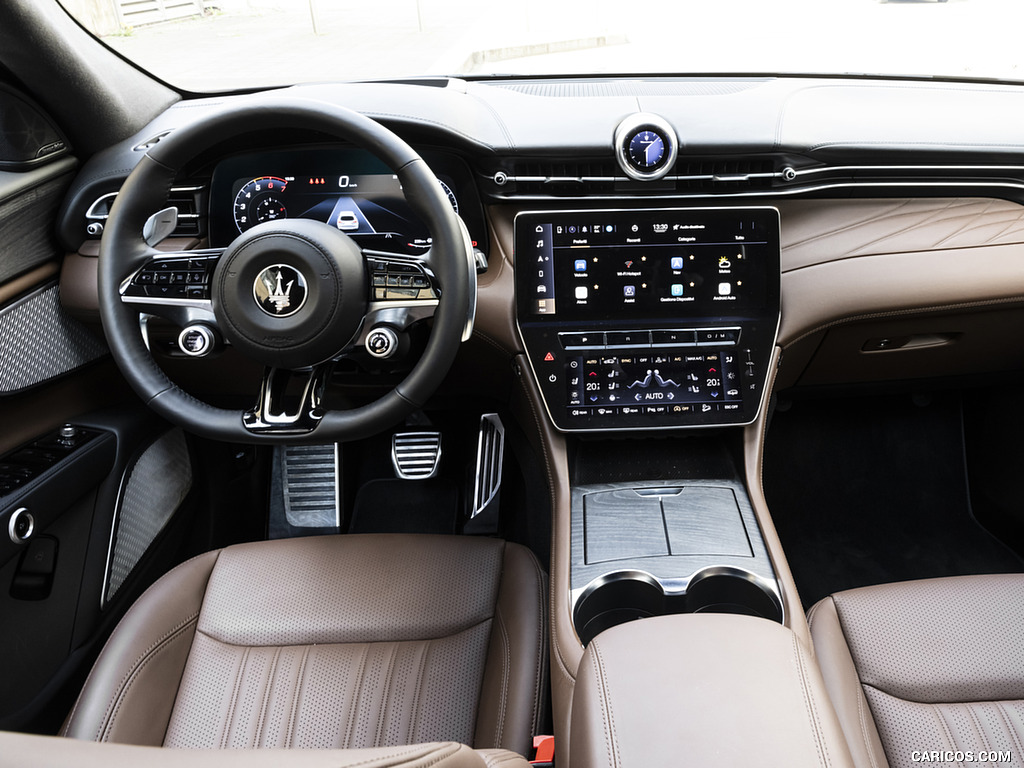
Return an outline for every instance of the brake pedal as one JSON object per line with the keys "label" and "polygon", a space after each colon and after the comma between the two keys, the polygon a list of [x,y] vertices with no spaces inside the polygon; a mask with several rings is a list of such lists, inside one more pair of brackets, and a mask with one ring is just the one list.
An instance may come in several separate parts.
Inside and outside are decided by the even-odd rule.
{"label": "brake pedal", "polygon": [[395,473],[398,478],[406,480],[421,480],[433,478],[437,473],[441,457],[441,432],[406,432],[394,434],[392,441],[392,461]]}

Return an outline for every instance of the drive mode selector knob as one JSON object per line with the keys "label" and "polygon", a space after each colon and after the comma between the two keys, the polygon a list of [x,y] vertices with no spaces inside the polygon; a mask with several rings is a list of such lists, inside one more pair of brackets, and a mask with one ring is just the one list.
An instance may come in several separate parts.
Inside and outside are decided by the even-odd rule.
{"label": "drive mode selector knob", "polygon": [[382,326],[373,329],[368,333],[365,342],[365,346],[367,350],[371,355],[380,359],[385,359],[391,357],[397,349],[398,345],[398,337],[392,329]]}
{"label": "drive mode selector knob", "polygon": [[182,330],[178,337],[178,345],[180,350],[187,355],[194,357],[206,356],[214,348],[215,338],[211,329],[204,325],[195,324],[189,326]]}

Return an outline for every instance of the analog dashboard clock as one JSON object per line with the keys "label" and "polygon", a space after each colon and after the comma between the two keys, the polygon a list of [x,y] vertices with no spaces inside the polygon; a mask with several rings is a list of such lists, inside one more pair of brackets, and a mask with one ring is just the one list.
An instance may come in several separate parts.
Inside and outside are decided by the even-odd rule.
{"label": "analog dashboard clock", "polygon": [[614,140],[617,161],[624,172],[633,179],[642,180],[656,180],[666,175],[674,164],[677,153],[677,140],[674,130],[664,119],[656,115],[644,113],[637,113],[623,120],[616,129]]}

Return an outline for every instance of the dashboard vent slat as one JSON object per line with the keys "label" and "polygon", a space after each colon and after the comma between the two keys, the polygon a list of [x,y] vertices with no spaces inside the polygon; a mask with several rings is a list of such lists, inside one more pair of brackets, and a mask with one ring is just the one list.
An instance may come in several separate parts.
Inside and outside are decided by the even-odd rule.
{"label": "dashboard vent slat", "polygon": [[[171,236],[178,237],[200,237],[203,232],[202,198],[206,188],[202,184],[193,186],[176,186],[171,188],[167,198],[167,205],[178,208],[178,224]],[[118,192],[112,192],[101,196],[92,202],[85,214],[87,224],[106,221]],[[95,233],[90,229],[89,234],[98,237],[100,232]]]}
{"label": "dashboard vent slat", "polygon": [[712,159],[692,160],[680,159],[666,177],[655,183],[632,180],[623,175],[615,162],[596,160],[525,160],[516,162],[505,186],[499,192],[512,196],[555,196],[610,195],[624,193],[661,192],[718,193],[744,190],[771,190],[776,174],[773,161],[769,159]]}

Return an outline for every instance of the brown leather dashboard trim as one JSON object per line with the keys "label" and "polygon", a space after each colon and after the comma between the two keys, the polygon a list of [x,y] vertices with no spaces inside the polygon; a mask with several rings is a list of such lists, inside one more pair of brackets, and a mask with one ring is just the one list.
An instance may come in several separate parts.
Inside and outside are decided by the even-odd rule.
{"label": "brown leather dashboard trim", "polygon": [[40,285],[58,273],[59,269],[57,262],[47,262],[14,279],[0,285],[0,305],[6,304],[26,292]]}

